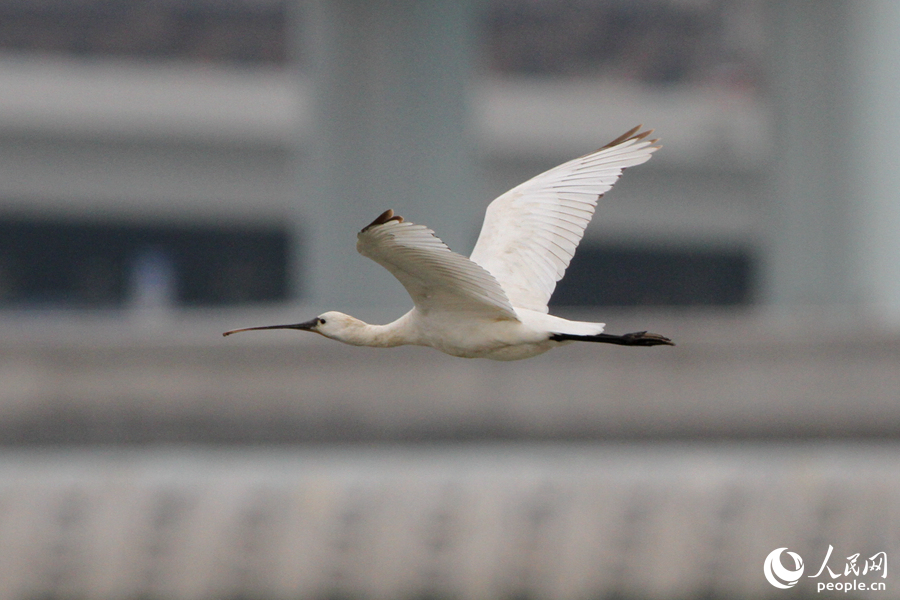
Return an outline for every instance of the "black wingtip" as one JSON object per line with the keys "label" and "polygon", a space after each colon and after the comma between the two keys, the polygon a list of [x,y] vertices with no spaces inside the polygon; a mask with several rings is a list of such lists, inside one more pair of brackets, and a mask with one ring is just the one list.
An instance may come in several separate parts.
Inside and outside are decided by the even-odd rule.
{"label": "black wingtip", "polygon": [[393,209],[388,209],[382,213],[372,222],[361,230],[360,234],[375,226],[382,225],[391,221],[403,222],[404,221],[403,217],[399,215],[395,215]]}
{"label": "black wingtip", "polygon": [[655,130],[649,129],[639,133],[638,133],[644,126],[640,124],[626,132],[612,141],[603,146],[600,150],[611,148],[627,141],[634,140],[640,140],[645,138],[651,134]]}
{"label": "black wingtip", "polygon": [[[649,129],[642,132],[638,133],[643,127],[643,125],[638,125],[600,148],[583,156],[587,157],[600,152],[630,141],[634,140],[638,141],[643,140],[653,133],[654,129]],[[650,147],[655,150],[660,148],[659,138],[649,140]]]}

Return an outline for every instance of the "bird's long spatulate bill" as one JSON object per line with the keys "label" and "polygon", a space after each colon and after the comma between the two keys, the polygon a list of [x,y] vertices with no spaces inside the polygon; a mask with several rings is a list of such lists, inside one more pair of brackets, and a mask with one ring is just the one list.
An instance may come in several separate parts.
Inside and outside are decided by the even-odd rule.
{"label": "bird's long spatulate bill", "polygon": [[260,330],[283,329],[312,330],[317,323],[317,319],[313,319],[305,322],[294,324],[264,326],[252,327],[236,329],[224,332],[222,336],[228,336],[232,334],[240,332]]}

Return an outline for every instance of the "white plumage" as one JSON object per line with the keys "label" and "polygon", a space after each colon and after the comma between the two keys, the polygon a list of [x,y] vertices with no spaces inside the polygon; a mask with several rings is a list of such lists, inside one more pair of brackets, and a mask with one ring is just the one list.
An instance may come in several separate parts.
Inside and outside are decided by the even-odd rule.
{"label": "white plumage", "polygon": [[548,303],[558,281],[562,278],[591,219],[598,199],[613,186],[624,168],[646,162],[659,146],[637,127],[598,150],[544,172],[498,197],[488,207],[481,232],[470,258],[454,253],[427,227],[407,222],[388,209],[358,234],[357,251],[388,269],[404,286],[413,300],[414,308],[393,323],[373,326],[334,310],[302,323],[237,329],[224,334],[263,329],[304,329],[353,345],[388,347],[410,344],[430,346],[454,356],[514,360],[533,356],[570,341],[587,341],[639,346],[674,345],[667,337],[641,332],[617,336],[603,333],[604,324],[565,320],[548,314]]}

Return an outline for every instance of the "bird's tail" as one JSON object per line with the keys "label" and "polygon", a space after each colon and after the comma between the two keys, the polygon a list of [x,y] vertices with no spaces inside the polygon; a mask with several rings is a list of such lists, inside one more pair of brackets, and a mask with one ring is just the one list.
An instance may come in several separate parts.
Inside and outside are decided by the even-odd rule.
{"label": "bird's tail", "polygon": [[556,341],[579,341],[586,342],[605,343],[628,346],[638,346],[675,345],[670,339],[661,335],[642,331],[618,335],[603,333],[588,335],[582,335],[563,333],[556,333],[551,335],[550,339]]}

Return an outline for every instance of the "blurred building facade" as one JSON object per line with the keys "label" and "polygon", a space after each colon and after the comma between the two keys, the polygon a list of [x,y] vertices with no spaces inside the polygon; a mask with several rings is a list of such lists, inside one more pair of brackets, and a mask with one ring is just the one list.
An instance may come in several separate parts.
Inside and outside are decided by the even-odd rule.
{"label": "blurred building facade", "polygon": [[[637,174],[630,174],[600,206],[598,218],[555,301],[559,305],[762,305],[798,309],[812,305],[894,319],[899,304],[895,268],[897,214],[890,169],[878,170],[885,128],[870,128],[872,113],[893,124],[890,85],[877,94],[890,72],[877,25],[892,22],[891,3],[855,10],[838,0],[811,9],[802,2],[561,2],[473,1],[439,9],[413,3],[368,4],[255,0],[232,2],[3,2],[0,29],[0,139],[0,227],[5,230],[0,296],[4,305],[121,306],[137,295],[134,270],[149,251],[169,265],[178,306],[297,301],[321,305],[367,293],[367,303],[386,306],[402,300],[402,292],[345,250],[362,221],[389,205],[436,229],[454,249],[469,250],[488,199],[539,171],[589,150],[640,121],[656,128],[667,147]],[[346,286],[330,274],[348,272]]]}

